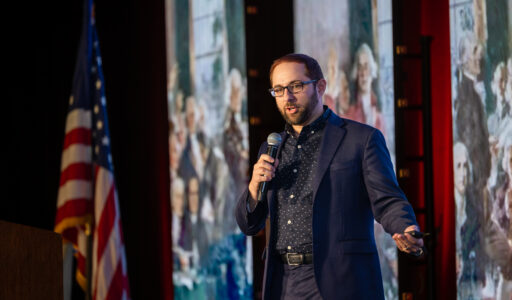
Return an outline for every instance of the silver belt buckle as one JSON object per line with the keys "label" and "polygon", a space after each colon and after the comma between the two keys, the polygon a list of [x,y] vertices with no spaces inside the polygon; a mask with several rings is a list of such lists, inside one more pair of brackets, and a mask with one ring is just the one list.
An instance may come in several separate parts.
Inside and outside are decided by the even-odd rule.
{"label": "silver belt buckle", "polygon": [[296,266],[300,265],[303,261],[304,260],[304,256],[302,255],[301,258],[301,262],[294,263],[290,263],[289,256],[290,255],[300,255],[302,254],[297,253],[286,253],[286,256],[288,265],[292,266]]}

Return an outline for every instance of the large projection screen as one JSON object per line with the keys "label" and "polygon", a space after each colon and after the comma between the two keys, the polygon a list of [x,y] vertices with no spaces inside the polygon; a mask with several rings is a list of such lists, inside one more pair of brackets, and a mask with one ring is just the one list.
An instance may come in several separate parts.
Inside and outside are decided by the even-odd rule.
{"label": "large projection screen", "polygon": [[456,212],[455,216],[457,294],[459,299],[512,299],[512,109],[512,62],[511,58],[512,34],[512,1],[496,0],[450,0],[451,64],[452,90],[454,189]]}
{"label": "large projection screen", "polygon": [[252,256],[251,239],[244,236],[238,229],[233,213],[237,196],[247,184],[248,154],[248,140],[244,16],[244,2],[223,0],[166,0],[166,19],[168,87],[169,135],[171,187],[173,279],[175,299],[252,299]]}
{"label": "large projection screen", "polygon": [[[294,0],[294,24],[295,51],[310,55],[319,61],[327,81],[327,90],[322,101],[340,116],[374,126],[383,132],[393,161],[395,157],[393,67],[392,9],[391,0],[315,0]],[[390,235],[385,232],[380,224],[375,223],[375,237],[379,253],[385,295],[386,299],[398,299],[397,266],[396,246]]]}

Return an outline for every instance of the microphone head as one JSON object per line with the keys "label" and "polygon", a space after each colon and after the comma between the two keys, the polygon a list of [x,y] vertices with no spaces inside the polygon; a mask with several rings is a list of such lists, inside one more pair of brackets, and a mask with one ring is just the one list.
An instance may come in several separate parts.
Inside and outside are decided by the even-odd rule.
{"label": "microphone head", "polygon": [[282,140],[282,139],[280,134],[274,132],[269,135],[267,139],[267,143],[272,146],[278,147],[280,144]]}

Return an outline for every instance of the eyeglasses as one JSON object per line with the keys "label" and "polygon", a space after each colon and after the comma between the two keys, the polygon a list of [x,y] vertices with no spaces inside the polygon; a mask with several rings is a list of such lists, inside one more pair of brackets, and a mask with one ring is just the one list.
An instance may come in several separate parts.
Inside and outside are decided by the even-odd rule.
{"label": "eyeglasses", "polygon": [[281,87],[283,86],[277,86],[273,88],[269,89],[269,91],[273,97],[280,97],[284,95],[285,88],[286,90],[287,88],[290,93],[294,94],[298,93],[302,91],[305,84],[313,83],[319,80],[311,80],[309,81],[296,81],[291,83],[287,86]]}

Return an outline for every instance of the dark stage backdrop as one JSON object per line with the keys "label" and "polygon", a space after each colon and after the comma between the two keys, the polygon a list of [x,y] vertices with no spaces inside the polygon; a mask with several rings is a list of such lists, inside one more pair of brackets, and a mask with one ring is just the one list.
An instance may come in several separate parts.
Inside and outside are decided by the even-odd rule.
{"label": "dark stage backdrop", "polygon": [[434,299],[454,299],[456,294],[455,269],[454,251],[455,247],[454,222],[453,182],[452,163],[452,117],[451,112],[450,45],[449,18],[449,2],[442,0],[433,0],[431,1],[421,1],[421,11],[420,15],[421,35],[432,36],[430,62],[431,79],[432,139],[432,144],[434,216],[434,222],[437,236],[434,242],[435,249],[428,249],[434,254],[435,260],[434,283],[435,289]]}
{"label": "dark stage backdrop", "polygon": [[[96,1],[96,17],[104,68],[107,105],[111,134],[112,152],[126,246],[128,274],[132,299],[172,299],[172,267],[170,257],[171,249],[169,223],[169,187],[167,129],[165,34],[164,2],[141,3],[136,1]],[[83,2],[79,1],[60,1],[56,0],[22,7],[14,11],[16,17],[9,30],[13,37],[11,61],[15,64],[12,78],[19,84],[19,88],[11,87],[9,118],[13,138],[9,145],[9,157],[8,196],[2,199],[1,219],[51,230],[54,225],[64,128],[81,27]]]}

